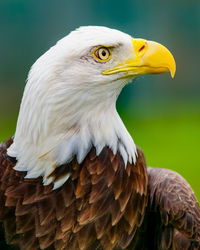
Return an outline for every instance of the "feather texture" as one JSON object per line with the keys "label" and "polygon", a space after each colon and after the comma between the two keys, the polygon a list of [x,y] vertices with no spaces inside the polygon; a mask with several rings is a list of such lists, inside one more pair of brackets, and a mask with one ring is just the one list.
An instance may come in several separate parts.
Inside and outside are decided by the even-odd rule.
{"label": "feather texture", "polygon": [[70,163],[61,166],[52,173],[54,179],[66,173],[71,175],[66,183],[58,189],[53,190],[53,184],[43,187],[42,178],[32,179],[24,179],[26,173],[13,170],[17,160],[7,156],[6,150],[12,142],[12,138],[0,146],[0,217],[5,233],[6,242],[12,246],[11,249],[2,239],[0,247],[6,249],[38,250],[42,249],[69,250],[91,250],[95,249],[116,250],[123,249],[138,250],[200,250],[200,208],[192,190],[187,182],[178,174],[170,170],[146,168],[144,157],[141,150],[137,149],[138,156],[136,164],[127,164],[126,169],[122,157],[118,154],[114,155],[106,146],[98,156],[93,147],[82,164],[78,164],[75,159]]}
{"label": "feather texture", "polygon": [[136,234],[128,249],[155,250],[200,250],[200,208],[196,198],[189,184],[179,174],[167,169],[156,169],[148,167],[148,197],[149,195],[148,205],[142,225],[136,233]]}
{"label": "feather texture", "polygon": [[108,147],[104,147],[101,153],[97,156],[93,147],[82,164],[77,164],[76,158],[66,165],[65,164],[54,170],[51,175],[54,179],[58,178],[64,174],[70,174],[69,178],[63,186],[53,191],[53,184],[44,187],[41,177],[34,179],[25,179],[26,172],[19,172],[13,169],[16,163],[15,159],[7,156],[6,150],[12,142],[11,139],[0,146],[0,184],[1,194],[0,198],[1,208],[1,220],[4,227],[6,240],[8,244],[13,244],[23,250],[32,249],[95,249],[122,249],[126,248],[132,239],[139,226],[142,222],[147,201],[147,175],[145,161],[142,153],[139,149],[136,165],[128,163],[126,168],[122,157],[117,152],[116,156]]}

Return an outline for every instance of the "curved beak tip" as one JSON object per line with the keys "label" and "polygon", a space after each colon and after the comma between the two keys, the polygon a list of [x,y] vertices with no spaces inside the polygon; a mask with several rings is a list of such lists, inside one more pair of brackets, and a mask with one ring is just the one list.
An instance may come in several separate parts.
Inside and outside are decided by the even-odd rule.
{"label": "curved beak tip", "polygon": [[176,64],[174,58],[173,59],[173,63],[170,64],[172,65],[169,65],[168,69],[171,76],[173,79],[175,77],[176,69]]}
{"label": "curved beak tip", "polygon": [[168,64],[169,62],[168,67],[168,69],[172,78],[176,77],[175,76],[176,70],[176,63],[174,58],[172,54],[169,52],[169,59]]}
{"label": "curved beak tip", "polygon": [[174,58],[173,59],[173,63],[171,63],[171,64],[168,68],[169,71],[172,78],[176,77],[175,76],[176,70],[176,64]]}
{"label": "curved beak tip", "polygon": [[177,70],[170,70],[170,74],[173,79],[175,76],[175,71]]}

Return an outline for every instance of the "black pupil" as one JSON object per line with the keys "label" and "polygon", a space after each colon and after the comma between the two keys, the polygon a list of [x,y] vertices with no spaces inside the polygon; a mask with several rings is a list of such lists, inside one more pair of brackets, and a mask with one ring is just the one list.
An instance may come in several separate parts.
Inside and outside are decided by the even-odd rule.
{"label": "black pupil", "polygon": [[102,52],[102,56],[105,57],[106,55],[106,51],[104,49]]}

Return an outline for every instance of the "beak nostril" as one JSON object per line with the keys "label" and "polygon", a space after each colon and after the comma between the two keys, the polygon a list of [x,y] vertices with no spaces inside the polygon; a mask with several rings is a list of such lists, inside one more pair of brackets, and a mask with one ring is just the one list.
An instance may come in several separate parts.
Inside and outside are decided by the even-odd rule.
{"label": "beak nostril", "polygon": [[140,53],[145,47],[145,45],[142,45],[139,50]]}

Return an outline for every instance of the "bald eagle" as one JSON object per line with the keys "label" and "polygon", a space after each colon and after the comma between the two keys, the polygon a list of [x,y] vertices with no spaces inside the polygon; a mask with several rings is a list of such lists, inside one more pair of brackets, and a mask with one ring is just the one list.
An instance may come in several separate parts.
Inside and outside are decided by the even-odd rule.
{"label": "bald eagle", "polygon": [[170,72],[173,78],[176,68],[174,58],[164,46],[158,43],[141,39],[135,39],[120,31],[103,27],[90,26],[77,29],[62,39],[37,60],[30,71],[21,104],[15,136],[0,145],[0,211],[1,233],[0,249],[37,250],[41,249],[72,250],[112,250],[128,249],[133,250],[200,249],[200,209],[196,198],[189,184],[178,174],[170,170],[147,167],[143,153],[135,144],[125,127],[116,110],[116,101],[123,87],[134,78],[141,74]]}

